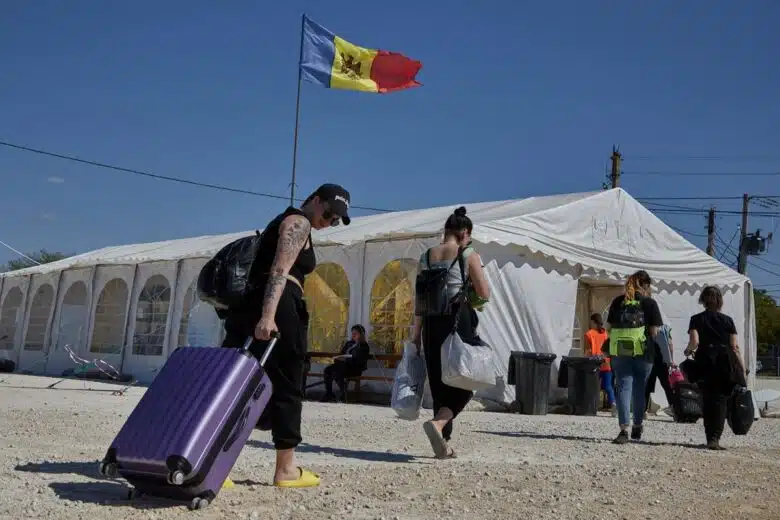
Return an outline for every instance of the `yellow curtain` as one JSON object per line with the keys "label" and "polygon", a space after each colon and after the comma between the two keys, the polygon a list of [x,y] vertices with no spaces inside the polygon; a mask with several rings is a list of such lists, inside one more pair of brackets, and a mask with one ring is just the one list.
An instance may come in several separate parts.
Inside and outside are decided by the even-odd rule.
{"label": "yellow curtain", "polygon": [[327,352],[338,351],[345,340],[348,323],[349,303],[349,282],[345,271],[341,266],[331,263],[322,263],[305,279],[304,293],[310,318],[308,335],[310,351]]}
{"label": "yellow curtain", "polygon": [[372,286],[370,308],[371,330],[371,341],[382,351],[388,353],[401,353],[403,342],[408,338],[413,319],[413,300],[414,292],[412,284],[412,280],[417,269],[417,263],[407,259],[390,261],[376,277]]}

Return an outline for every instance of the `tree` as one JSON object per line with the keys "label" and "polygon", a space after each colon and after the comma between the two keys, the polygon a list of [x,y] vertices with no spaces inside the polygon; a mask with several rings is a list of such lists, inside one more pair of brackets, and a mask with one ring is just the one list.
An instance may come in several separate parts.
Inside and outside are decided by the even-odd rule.
{"label": "tree", "polygon": [[36,261],[33,262],[26,258],[22,258],[9,261],[4,268],[5,271],[13,271],[30,267],[38,264],[34,263],[44,264],[54,262],[68,257],[68,255],[58,252],[50,252],[42,248],[40,251],[27,254],[28,258],[29,257]]}
{"label": "tree", "polygon": [[758,348],[759,355],[766,355],[769,351],[769,345],[780,345],[780,308],[772,297],[768,295],[766,291],[762,290],[754,290],[754,296],[756,316],[756,328]]}

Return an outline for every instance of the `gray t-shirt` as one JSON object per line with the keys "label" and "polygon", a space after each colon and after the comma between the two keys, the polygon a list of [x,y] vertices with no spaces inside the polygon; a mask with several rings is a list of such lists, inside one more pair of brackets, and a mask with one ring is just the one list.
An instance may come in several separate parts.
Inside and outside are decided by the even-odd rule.
{"label": "gray t-shirt", "polygon": [[[459,292],[463,284],[462,281],[460,265],[457,261],[453,265],[454,258],[437,261],[431,261],[430,268],[449,268],[446,281],[447,293],[448,298],[454,298]],[[465,279],[469,278],[467,258],[474,253],[474,248],[468,247],[463,252],[465,275]],[[429,267],[426,259],[429,249],[420,256],[420,263],[423,270]]]}

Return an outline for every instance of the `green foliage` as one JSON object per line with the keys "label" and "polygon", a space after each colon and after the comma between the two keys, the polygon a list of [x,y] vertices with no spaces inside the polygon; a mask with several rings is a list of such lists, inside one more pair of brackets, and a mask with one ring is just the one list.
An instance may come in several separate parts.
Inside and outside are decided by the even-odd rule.
{"label": "green foliage", "polygon": [[[27,254],[27,256],[33,259],[38,263],[43,264],[54,262],[68,257],[68,255],[58,252],[50,252],[42,248],[40,251]],[[9,261],[4,267],[3,271],[13,271],[31,267],[38,264],[25,258],[18,259]]]}
{"label": "green foliage", "polygon": [[758,349],[758,356],[769,354],[769,345],[780,345],[780,307],[772,297],[762,290],[754,290],[754,296],[756,315],[756,325]]}

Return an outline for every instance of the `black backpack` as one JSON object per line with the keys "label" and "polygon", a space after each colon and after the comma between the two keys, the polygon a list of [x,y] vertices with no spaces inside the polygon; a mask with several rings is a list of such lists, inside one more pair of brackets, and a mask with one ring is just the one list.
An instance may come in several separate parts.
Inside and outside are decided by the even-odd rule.
{"label": "black backpack", "polygon": [[425,258],[426,266],[418,273],[415,284],[415,311],[418,316],[440,316],[449,314],[451,301],[447,294],[447,274],[457,262],[464,274],[463,249],[459,249],[457,255],[448,268],[440,267],[431,268],[430,259],[430,248],[426,253]]}
{"label": "black backpack", "polygon": [[262,234],[257,230],[254,235],[241,238],[225,246],[210,260],[202,267],[198,278],[197,287],[199,299],[215,307],[218,311],[240,307],[250,289],[249,275],[261,242]]}
{"label": "black backpack", "polygon": [[621,303],[619,317],[619,328],[633,329],[633,328],[645,327],[645,318],[643,309],[640,300],[630,300],[624,299]]}

